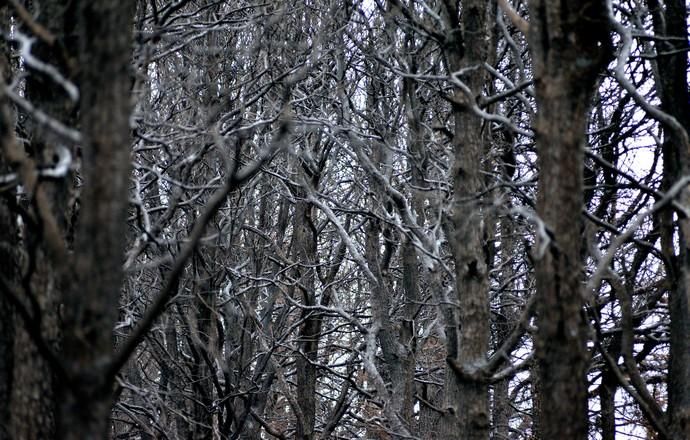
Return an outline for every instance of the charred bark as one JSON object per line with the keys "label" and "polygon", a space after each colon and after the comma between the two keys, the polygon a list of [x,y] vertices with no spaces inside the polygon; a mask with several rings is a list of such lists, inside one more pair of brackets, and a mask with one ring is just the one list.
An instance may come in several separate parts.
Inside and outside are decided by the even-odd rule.
{"label": "charred bark", "polygon": [[[688,132],[690,128],[690,97],[686,75],[688,58],[687,2],[680,0],[648,0],[655,33],[660,39],[655,45],[657,55],[656,62],[658,69],[658,87],[661,100],[661,108],[677,119],[685,133],[680,133],[668,126],[664,126],[664,139],[662,147],[664,164],[663,186],[666,191],[679,179],[690,172],[690,154],[688,140]],[[690,250],[690,219],[682,216],[678,223],[679,253],[675,252],[674,235],[676,227],[671,209],[667,209],[660,215],[662,226],[662,250],[670,261],[678,261],[677,267],[668,267],[668,274],[672,287],[669,303],[670,322],[670,355],[667,386],[668,390],[668,409],[669,437],[674,440],[690,438]],[[690,199],[687,188],[682,196],[685,203]]]}
{"label": "charred bark", "polygon": [[587,373],[589,357],[587,348],[588,328],[583,311],[581,244],[583,193],[583,164],[586,128],[591,99],[598,74],[610,57],[608,16],[605,2],[598,0],[566,1],[560,0],[532,0],[529,4],[531,18],[529,36],[534,68],[538,111],[536,121],[539,178],[538,213],[546,228],[546,235],[538,237],[537,251],[534,255],[538,297],[537,318],[538,328],[535,343],[539,367],[540,429],[542,438],[586,439],[588,431],[587,402]]}
{"label": "charred bark", "polygon": [[133,0],[78,1],[79,54],[81,91],[81,117],[84,185],[81,214],[75,246],[74,280],[67,286],[64,299],[64,332],[63,355],[71,378],[70,383],[61,384],[58,431],[62,439],[94,439],[107,437],[109,416],[113,397],[112,384],[105,380],[105,372],[112,358],[114,343],[112,330],[118,318],[119,298],[122,281],[130,169],[129,151],[130,79],[129,71],[132,34],[132,18],[135,10]]}
{"label": "charred bark", "polygon": [[[452,142],[454,157],[452,172],[453,186],[452,212],[445,227],[455,265],[455,299],[457,303],[457,321],[446,322],[447,359],[468,372],[485,362],[489,348],[490,327],[488,271],[486,250],[484,239],[489,220],[480,195],[485,188],[482,159],[487,150],[486,133],[482,130],[483,120],[472,113],[471,108],[485,85],[486,77],[480,65],[487,57],[489,51],[491,2],[479,1],[468,1],[462,3],[461,22],[456,21],[460,11],[448,7],[445,14],[454,31],[448,35],[445,47],[448,73],[465,85],[466,89],[456,88],[453,97],[453,112],[454,122]],[[461,375],[449,367],[446,378],[446,411],[441,424],[442,438],[459,438],[469,440],[488,439],[490,430],[489,385],[468,375]]]}

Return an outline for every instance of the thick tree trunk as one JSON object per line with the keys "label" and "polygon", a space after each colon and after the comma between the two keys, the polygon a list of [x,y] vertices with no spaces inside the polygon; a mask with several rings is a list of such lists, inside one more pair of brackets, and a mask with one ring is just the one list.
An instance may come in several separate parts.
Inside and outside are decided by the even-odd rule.
{"label": "thick tree trunk", "polygon": [[64,336],[63,353],[68,370],[73,377],[72,383],[62,385],[59,403],[59,436],[65,439],[101,439],[107,437],[109,416],[112,403],[112,384],[105,381],[104,372],[113,354],[113,327],[118,317],[119,295],[122,284],[130,169],[129,149],[130,81],[129,71],[132,35],[132,20],[135,2],[131,0],[78,1],[79,33],[79,53],[81,92],[81,126],[83,138],[83,161],[84,187],[80,220],[75,249],[74,282],[64,294]]}
{"label": "thick tree trunk", "polygon": [[540,377],[539,388],[541,404],[540,427],[542,438],[558,438],[564,440],[586,440],[588,431],[587,402],[587,371],[589,356],[586,346],[587,324],[583,312],[581,245],[581,212],[583,205],[583,166],[585,135],[589,106],[597,75],[607,58],[609,45],[606,5],[602,0],[533,0],[529,2],[531,16],[529,37],[534,67],[538,111],[536,123],[539,175],[538,213],[548,232],[538,237],[534,255],[538,297],[538,330],[535,342]]}
{"label": "thick tree trunk", "polygon": [[[453,178],[453,201],[448,236],[455,264],[455,292],[457,304],[457,322],[446,323],[447,346],[448,359],[467,371],[473,371],[475,366],[485,362],[489,347],[490,326],[488,270],[485,242],[486,213],[482,207],[480,195],[484,189],[484,176],[482,172],[482,158],[486,151],[486,139],[482,128],[484,122],[470,111],[471,100],[482,91],[486,78],[484,70],[478,67],[485,61],[488,51],[490,2],[479,0],[471,0],[462,3],[462,34],[454,32],[446,45],[449,74],[454,75],[465,70],[458,78],[465,82],[473,97],[458,88],[455,93],[453,147],[454,151]],[[449,367],[446,380],[446,404],[447,412],[442,419],[441,430],[444,439],[484,440],[489,438],[489,391],[488,384],[479,379],[461,375]],[[451,21],[456,19],[457,11],[448,10],[447,15]]]}
{"label": "thick tree trunk", "polygon": [[[55,376],[51,365],[40,353],[24,322],[17,317],[15,323],[14,365],[10,429],[14,438],[49,438],[55,436],[56,401],[55,396]],[[59,267],[45,242],[33,242],[42,234],[27,226],[24,232],[28,248],[36,247],[30,256],[33,268],[28,290],[24,293],[40,306],[35,312],[40,314],[41,334],[47,345],[53,348],[59,345],[58,305],[62,294],[59,278],[63,269]],[[56,38],[56,43],[49,45],[38,38],[32,47],[32,54],[40,60],[48,60],[68,79],[72,74],[62,53],[74,50],[74,18],[72,9],[61,1],[51,0],[42,3],[36,10],[38,22]],[[74,110],[76,106],[50,78],[28,65],[25,96],[35,106],[55,118],[71,126],[74,122]],[[65,178],[43,181],[39,184],[46,197],[46,209],[55,218],[62,239],[70,240],[71,215],[69,201],[73,189],[72,174],[68,173]],[[30,141],[26,146],[27,154],[38,164],[50,163],[56,152],[56,145],[62,145],[49,130],[35,120],[29,119],[30,129]],[[30,30],[22,24],[19,31],[31,34]],[[36,217],[46,221],[39,212]],[[25,297],[23,301],[28,306],[29,300]],[[33,212],[39,211],[34,203]],[[38,322],[38,316],[32,320]]]}

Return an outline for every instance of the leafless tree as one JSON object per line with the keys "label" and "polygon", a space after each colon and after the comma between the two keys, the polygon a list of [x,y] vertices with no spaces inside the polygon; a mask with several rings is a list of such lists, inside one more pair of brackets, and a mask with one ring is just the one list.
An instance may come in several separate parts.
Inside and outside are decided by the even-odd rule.
{"label": "leafless tree", "polygon": [[687,5],[682,0],[576,1],[312,0],[262,3],[250,0],[8,1],[1,10],[0,184],[0,438],[406,439],[689,438],[690,312],[688,305],[688,158]]}

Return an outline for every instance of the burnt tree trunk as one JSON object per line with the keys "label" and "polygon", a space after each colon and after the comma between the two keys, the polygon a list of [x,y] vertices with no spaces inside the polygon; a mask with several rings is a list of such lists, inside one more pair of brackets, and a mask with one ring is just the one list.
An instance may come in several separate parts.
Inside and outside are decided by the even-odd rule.
{"label": "burnt tree trunk", "polygon": [[[485,134],[482,129],[484,121],[469,110],[475,97],[481,93],[487,78],[481,64],[486,60],[489,48],[491,2],[472,0],[463,2],[460,22],[458,22],[459,11],[448,5],[445,12],[448,23],[452,23],[453,32],[448,34],[445,48],[449,73],[465,84],[469,91],[456,88],[453,99],[454,126],[452,144],[454,150],[452,211],[446,228],[455,266],[455,300],[458,306],[456,322],[446,322],[447,350],[448,361],[468,372],[485,362],[489,347],[490,325],[488,271],[485,238],[487,213],[482,204],[480,195],[485,188],[482,160],[487,148]],[[451,439],[480,440],[489,438],[490,425],[488,384],[480,379],[458,373],[457,369],[449,367],[446,379],[446,411],[440,427],[443,438]]]}
{"label": "burnt tree trunk", "polygon": [[78,1],[79,53],[81,92],[81,118],[84,186],[80,219],[75,245],[74,280],[66,291],[64,299],[64,332],[63,355],[72,379],[69,384],[62,384],[59,406],[58,432],[62,439],[99,439],[107,437],[109,416],[113,398],[112,387],[104,374],[112,357],[114,340],[112,330],[118,317],[118,301],[122,283],[130,168],[129,148],[130,82],[129,72],[133,16],[136,2],[129,0]]}
{"label": "burnt tree trunk", "polygon": [[[74,193],[72,173],[68,173],[64,178],[43,180],[37,184],[46,197],[42,200],[34,198],[28,202],[28,208],[38,225],[35,229],[29,225],[24,232],[30,260],[22,303],[33,310],[32,321],[40,327],[41,336],[47,345],[54,349],[59,345],[58,305],[62,296],[60,277],[64,275],[63,264],[42,238],[39,230],[47,223],[54,221],[59,229],[59,237],[54,238],[67,245],[71,244],[71,199]],[[40,353],[25,323],[15,317],[14,369],[11,402],[12,413],[10,423],[12,436],[16,438],[41,438],[54,436],[56,419],[55,378],[53,367]],[[44,2],[33,12],[37,13],[37,21],[55,37],[55,42],[51,45],[38,38],[32,47],[32,53],[36,58],[51,63],[67,78],[74,80],[68,57],[74,54],[74,10],[63,2],[52,0]],[[77,106],[51,78],[28,65],[25,96],[37,107],[52,117],[70,126],[75,122],[75,110]],[[29,142],[25,148],[28,155],[38,165],[51,164],[59,146],[74,151],[42,124],[30,118],[29,127]],[[30,35],[32,31],[22,24],[19,30]],[[53,217],[50,221],[45,215]]]}
{"label": "burnt tree trunk", "polygon": [[[316,383],[317,375],[318,347],[321,334],[321,315],[312,309],[307,308],[302,311],[300,318],[302,322],[299,334],[299,353],[296,360],[297,399],[300,407],[301,419],[297,425],[297,438],[311,440],[315,439],[316,408],[317,402]],[[316,231],[313,219],[313,205],[304,199],[306,195],[303,189],[299,189],[297,196],[303,198],[295,205],[293,248],[295,255],[302,265],[299,270],[298,279],[300,283],[296,291],[302,295],[301,302],[308,307],[313,307],[317,305],[317,301],[315,289],[316,239]]]}
{"label": "burnt tree trunk", "polygon": [[[666,191],[680,178],[690,172],[690,153],[688,149],[688,131],[690,127],[690,108],[687,77],[687,51],[688,39],[686,2],[682,0],[667,0],[663,2],[656,0],[647,0],[653,19],[654,33],[661,38],[656,43],[656,52],[660,55],[655,58],[658,69],[658,86],[662,109],[678,120],[684,132],[680,133],[668,126],[664,126],[664,141],[662,146],[664,165],[663,187]],[[690,237],[690,219],[684,218],[679,219],[679,251],[676,256],[673,236],[676,226],[673,219],[674,213],[669,209],[661,214],[662,224],[662,251],[676,263],[669,272],[673,288],[670,293],[669,309],[671,321],[670,330],[670,360],[668,376],[668,417],[670,439],[690,439],[690,253],[688,249]],[[687,188],[682,197],[686,204],[690,198]]]}
{"label": "burnt tree trunk", "polygon": [[590,103],[598,74],[608,59],[610,50],[606,4],[603,0],[533,0],[529,2],[530,16],[529,41],[533,60],[538,110],[536,124],[539,176],[538,214],[547,231],[539,237],[534,253],[538,300],[537,313],[538,330],[535,342],[538,363],[541,411],[540,426],[542,438],[586,439],[588,431],[587,402],[587,372],[589,356],[587,349],[587,323],[583,313],[584,299],[582,285],[581,239],[583,196],[583,166],[585,135]]}

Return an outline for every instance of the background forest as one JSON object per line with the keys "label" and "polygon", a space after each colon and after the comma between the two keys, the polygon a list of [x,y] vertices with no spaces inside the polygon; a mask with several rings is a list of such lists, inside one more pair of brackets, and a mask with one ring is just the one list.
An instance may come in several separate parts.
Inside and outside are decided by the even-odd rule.
{"label": "background forest", "polygon": [[7,0],[0,9],[0,439],[450,439],[480,440],[690,439],[690,101],[688,91],[688,6],[684,0],[235,0]]}

